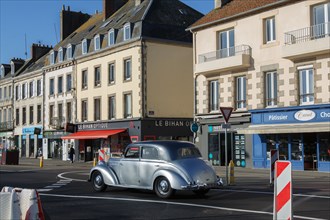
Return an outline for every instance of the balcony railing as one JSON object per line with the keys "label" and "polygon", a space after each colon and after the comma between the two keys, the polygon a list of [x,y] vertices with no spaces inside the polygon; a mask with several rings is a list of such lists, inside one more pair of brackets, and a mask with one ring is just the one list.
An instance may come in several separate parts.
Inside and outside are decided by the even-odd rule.
{"label": "balcony railing", "polygon": [[250,55],[251,54],[251,50],[250,46],[246,45],[240,45],[234,47],[226,48],[219,50],[203,54],[199,55],[199,63],[203,63],[215,60],[233,56],[244,54]]}
{"label": "balcony railing", "polygon": [[9,121],[5,122],[1,122],[0,125],[0,131],[12,130],[14,128],[13,123],[13,121]]}
{"label": "balcony railing", "polygon": [[285,43],[286,45],[290,45],[309,41],[330,36],[330,21],[326,23],[320,24],[292,31],[285,33]]}

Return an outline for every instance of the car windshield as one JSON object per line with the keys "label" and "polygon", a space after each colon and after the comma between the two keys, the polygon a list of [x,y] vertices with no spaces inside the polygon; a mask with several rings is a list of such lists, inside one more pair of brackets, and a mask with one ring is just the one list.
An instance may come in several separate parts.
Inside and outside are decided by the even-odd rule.
{"label": "car windshield", "polygon": [[197,158],[201,157],[201,154],[199,150],[197,149],[199,148],[191,147],[182,147],[184,148],[179,148],[177,152],[178,153],[177,155],[177,159],[193,158]]}

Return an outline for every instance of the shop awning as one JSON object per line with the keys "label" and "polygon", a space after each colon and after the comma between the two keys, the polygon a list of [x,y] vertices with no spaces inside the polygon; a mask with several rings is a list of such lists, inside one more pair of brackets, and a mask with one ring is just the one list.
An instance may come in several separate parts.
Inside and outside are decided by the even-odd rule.
{"label": "shop awning", "polygon": [[241,129],[237,129],[237,133],[242,134],[265,134],[286,133],[304,133],[325,132],[330,132],[330,122],[324,122],[320,123],[313,123],[293,124],[269,125],[251,125],[247,128]]}
{"label": "shop awning", "polygon": [[108,130],[93,130],[79,131],[66,136],[62,136],[61,138],[65,140],[68,139],[98,139],[103,138],[105,139],[112,135],[113,135],[126,131],[126,129],[110,129]]}

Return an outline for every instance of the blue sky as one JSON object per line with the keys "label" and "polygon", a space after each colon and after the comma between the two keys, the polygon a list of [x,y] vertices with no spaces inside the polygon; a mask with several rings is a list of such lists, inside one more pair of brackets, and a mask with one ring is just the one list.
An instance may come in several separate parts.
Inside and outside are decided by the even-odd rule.
{"label": "blue sky", "polygon": [[[102,11],[102,0],[0,0],[0,64],[5,63],[9,63],[13,57],[26,59],[25,50],[27,50],[27,58],[30,58],[30,48],[33,43],[40,43],[46,45],[50,45],[54,46],[60,38],[60,12],[63,5],[70,6],[72,11],[79,11],[90,14],[94,14],[96,10]],[[195,9],[205,14],[212,10],[214,5],[214,0],[180,0]],[[26,47],[25,44],[25,35],[26,37]]]}

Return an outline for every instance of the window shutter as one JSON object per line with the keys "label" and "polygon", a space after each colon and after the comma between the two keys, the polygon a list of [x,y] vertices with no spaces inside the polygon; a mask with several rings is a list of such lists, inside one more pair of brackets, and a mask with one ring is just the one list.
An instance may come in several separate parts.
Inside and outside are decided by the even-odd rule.
{"label": "window shutter", "polygon": [[22,85],[19,85],[19,100],[22,99]]}
{"label": "window shutter", "polygon": [[33,97],[37,96],[37,82],[35,79],[33,82]]}

